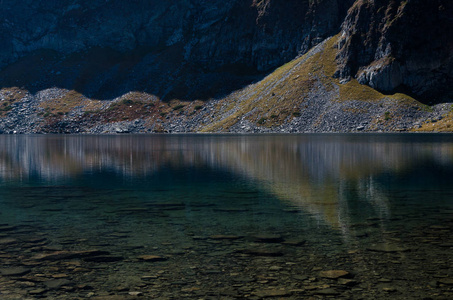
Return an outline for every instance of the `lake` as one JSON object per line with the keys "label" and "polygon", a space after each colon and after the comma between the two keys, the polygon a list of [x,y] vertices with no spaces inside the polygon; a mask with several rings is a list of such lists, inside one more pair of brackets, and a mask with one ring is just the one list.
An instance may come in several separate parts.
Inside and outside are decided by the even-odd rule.
{"label": "lake", "polygon": [[130,135],[108,136],[48,135],[0,135],[0,299],[136,299],[244,299],[280,298],[291,299],[453,299],[453,135],[373,134],[301,135]]}

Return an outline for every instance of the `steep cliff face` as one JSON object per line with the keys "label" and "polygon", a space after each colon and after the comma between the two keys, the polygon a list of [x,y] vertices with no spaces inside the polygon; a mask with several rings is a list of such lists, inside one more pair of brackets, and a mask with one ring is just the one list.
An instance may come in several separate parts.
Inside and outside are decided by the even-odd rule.
{"label": "steep cliff face", "polygon": [[3,0],[1,4],[0,17],[3,21],[0,25],[0,67],[0,85],[5,86],[23,86],[32,91],[36,91],[54,86],[77,90],[91,97],[110,98],[132,90],[145,91],[166,99],[179,98],[190,99],[207,98],[227,93],[256,79],[263,74],[311,48],[330,35],[336,34],[353,0],[228,0],[173,0],[167,1],[147,0],[67,0],[59,1]]}
{"label": "steep cliff face", "polygon": [[358,0],[351,8],[342,26],[342,36],[339,43],[340,50],[337,59],[339,66],[336,76],[345,79],[356,77],[360,83],[369,85],[374,88],[383,92],[391,93],[397,91],[404,91],[415,96],[427,103],[436,103],[444,101],[451,101],[453,94],[451,88],[453,84],[453,2],[448,0]]}

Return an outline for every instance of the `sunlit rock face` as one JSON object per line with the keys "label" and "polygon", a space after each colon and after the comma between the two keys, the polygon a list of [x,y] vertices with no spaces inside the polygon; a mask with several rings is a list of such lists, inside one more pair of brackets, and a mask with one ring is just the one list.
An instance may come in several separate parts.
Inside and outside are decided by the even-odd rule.
{"label": "sunlit rock face", "polygon": [[360,0],[355,3],[350,10],[342,26],[342,36],[339,43],[340,52],[337,58],[340,66],[336,75],[345,79],[356,77],[360,83],[369,85],[374,88],[387,93],[398,91],[403,91],[416,96],[428,103],[444,102],[452,100],[451,86],[453,82],[453,2],[446,0]]}
{"label": "sunlit rock face", "polygon": [[38,90],[54,86],[77,90],[91,97],[108,98],[133,90],[146,91],[167,99],[176,98],[196,99],[221,95],[252,81],[263,74],[303,53],[327,37],[337,33],[349,7],[354,1],[326,0],[315,1],[303,0],[231,0],[227,1],[213,0],[206,1],[194,0],[151,1],[91,0],[57,1],[3,0],[1,4],[0,43],[0,67],[4,69],[0,74],[0,85],[5,86],[23,86],[31,90]]}

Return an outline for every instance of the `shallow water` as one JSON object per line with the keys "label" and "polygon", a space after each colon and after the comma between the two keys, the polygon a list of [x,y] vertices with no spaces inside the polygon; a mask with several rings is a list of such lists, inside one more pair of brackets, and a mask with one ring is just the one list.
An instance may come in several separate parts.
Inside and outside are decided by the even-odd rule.
{"label": "shallow water", "polygon": [[192,135],[50,136],[0,136],[0,299],[7,299],[123,299],[136,298],[179,299],[183,298],[206,299],[269,298],[402,299],[415,298],[450,299],[453,295],[452,247],[453,211],[453,135]]}

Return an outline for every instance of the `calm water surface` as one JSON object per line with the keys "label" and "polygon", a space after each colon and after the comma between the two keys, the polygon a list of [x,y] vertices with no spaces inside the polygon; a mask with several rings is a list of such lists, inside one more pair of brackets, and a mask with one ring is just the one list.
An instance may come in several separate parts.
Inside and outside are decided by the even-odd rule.
{"label": "calm water surface", "polygon": [[452,239],[453,221],[453,135],[205,135],[149,136],[126,135],[122,136],[0,136],[0,299],[44,298],[51,299],[127,299],[137,297],[153,299],[253,299],[285,297],[291,299],[329,298],[342,299],[447,299],[453,298]]}

